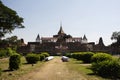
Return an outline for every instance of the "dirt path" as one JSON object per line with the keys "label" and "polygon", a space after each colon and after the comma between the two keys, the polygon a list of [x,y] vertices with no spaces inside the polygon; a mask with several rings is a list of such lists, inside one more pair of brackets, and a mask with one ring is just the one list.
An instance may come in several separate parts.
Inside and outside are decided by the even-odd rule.
{"label": "dirt path", "polygon": [[72,71],[69,71],[66,66],[65,64],[67,63],[61,61],[60,57],[56,57],[52,60],[47,62],[39,69],[24,76],[20,79],[18,80],[87,80],[85,78],[76,72]]}

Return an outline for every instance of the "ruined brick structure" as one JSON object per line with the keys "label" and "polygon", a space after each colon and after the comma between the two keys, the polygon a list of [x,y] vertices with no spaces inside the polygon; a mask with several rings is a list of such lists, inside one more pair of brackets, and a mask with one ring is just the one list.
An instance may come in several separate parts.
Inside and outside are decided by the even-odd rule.
{"label": "ruined brick structure", "polygon": [[88,42],[88,41],[85,35],[82,37],[72,37],[71,35],[67,35],[63,30],[61,25],[60,27],[60,29],[57,34],[58,35],[53,35],[53,37],[41,37],[40,39],[39,33],[36,39],[36,42],[28,42],[28,44],[24,46],[19,47],[18,50],[19,53],[23,53],[36,52],[34,53],[47,52],[51,54],[51,55],[55,55],[61,53],[63,54],[68,53],[74,52],[89,51],[98,52],[102,51],[102,52],[106,51],[106,53],[108,49],[104,44],[102,38],[100,38],[99,43],[100,44],[96,44],[96,46],[94,42]]}

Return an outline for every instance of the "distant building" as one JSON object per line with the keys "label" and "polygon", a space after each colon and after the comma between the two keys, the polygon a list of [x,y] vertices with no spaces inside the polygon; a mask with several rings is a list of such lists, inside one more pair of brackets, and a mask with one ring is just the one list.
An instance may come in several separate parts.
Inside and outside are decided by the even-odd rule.
{"label": "distant building", "polygon": [[60,29],[56,35],[53,35],[53,37],[42,37],[40,38],[39,34],[37,35],[36,42],[28,42],[28,44],[24,46],[19,47],[18,50],[19,53],[25,53],[23,54],[31,52],[39,53],[42,52],[48,52],[52,55],[56,55],[60,53],[64,54],[67,53],[75,52],[88,51],[98,52],[102,51],[105,52],[103,51],[107,52],[108,49],[107,48],[104,44],[102,38],[100,38],[99,43],[100,44],[96,44],[96,46],[94,42],[88,42],[88,40],[85,34],[83,37],[72,37],[71,35],[67,35],[63,30],[61,25],[60,28]]}

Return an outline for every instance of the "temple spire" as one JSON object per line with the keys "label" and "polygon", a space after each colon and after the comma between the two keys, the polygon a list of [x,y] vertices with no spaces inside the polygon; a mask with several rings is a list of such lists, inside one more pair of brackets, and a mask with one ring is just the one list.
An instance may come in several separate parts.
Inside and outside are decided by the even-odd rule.
{"label": "temple spire", "polygon": [[87,43],[88,42],[86,36],[87,35],[84,35],[82,41],[82,43]]}
{"label": "temple spire", "polygon": [[36,42],[40,42],[40,37],[38,33],[36,40]]}
{"label": "temple spire", "polygon": [[86,35],[84,33],[83,40],[87,40]]}
{"label": "temple spire", "polygon": [[101,36],[99,39],[99,43],[98,44],[102,46],[105,46],[103,42],[103,40]]}
{"label": "temple spire", "polygon": [[60,27],[62,27],[62,20],[60,23]]}
{"label": "temple spire", "polygon": [[60,24],[60,29],[58,33],[59,34],[65,34],[62,28],[62,21]]}

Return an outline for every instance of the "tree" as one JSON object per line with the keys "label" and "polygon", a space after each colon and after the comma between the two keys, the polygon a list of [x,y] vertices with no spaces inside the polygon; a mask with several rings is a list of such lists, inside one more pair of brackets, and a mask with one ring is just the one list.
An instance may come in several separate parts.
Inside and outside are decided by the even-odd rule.
{"label": "tree", "polygon": [[20,46],[23,44],[24,44],[24,43],[23,39],[18,39],[18,37],[16,36],[12,36],[5,39],[1,40],[0,41],[0,48],[5,48],[9,47],[13,49],[14,50],[15,50]]}
{"label": "tree", "polygon": [[15,11],[11,9],[6,6],[0,1],[0,40],[3,36],[4,37],[5,34],[8,33],[12,33],[12,31],[16,28],[24,28],[23,23],[22,25],[23,21],[23,18],[18,16],[16,12],[17,11]]}
{"label": "tree", "polygon": [[111,44],[112,52],[112,53],[116,54],[120,54],[120,31],[118,32],[113,32],[111,39],[114,40],[115,40],[117,41]]}
{"label": "tree", "polygon": [[22,43],[20,38],[19,40],[17,36],[12,36],[7,38],[6,39],[7,44],[8,42],[9,47],[10,47],[15,50],[16,50],[16,48],[20,46]]}
{"label": "tree", "polygon": [[111,39],[113,40],[117,40],[115,41],[120,42],[120,32],[113,32]]}
{"label": "tree", "polygon": [[6,40],[10,42],[16,42],[18,38],[16,37],[18,36],[10,36],[12,37],[8,37]]}

